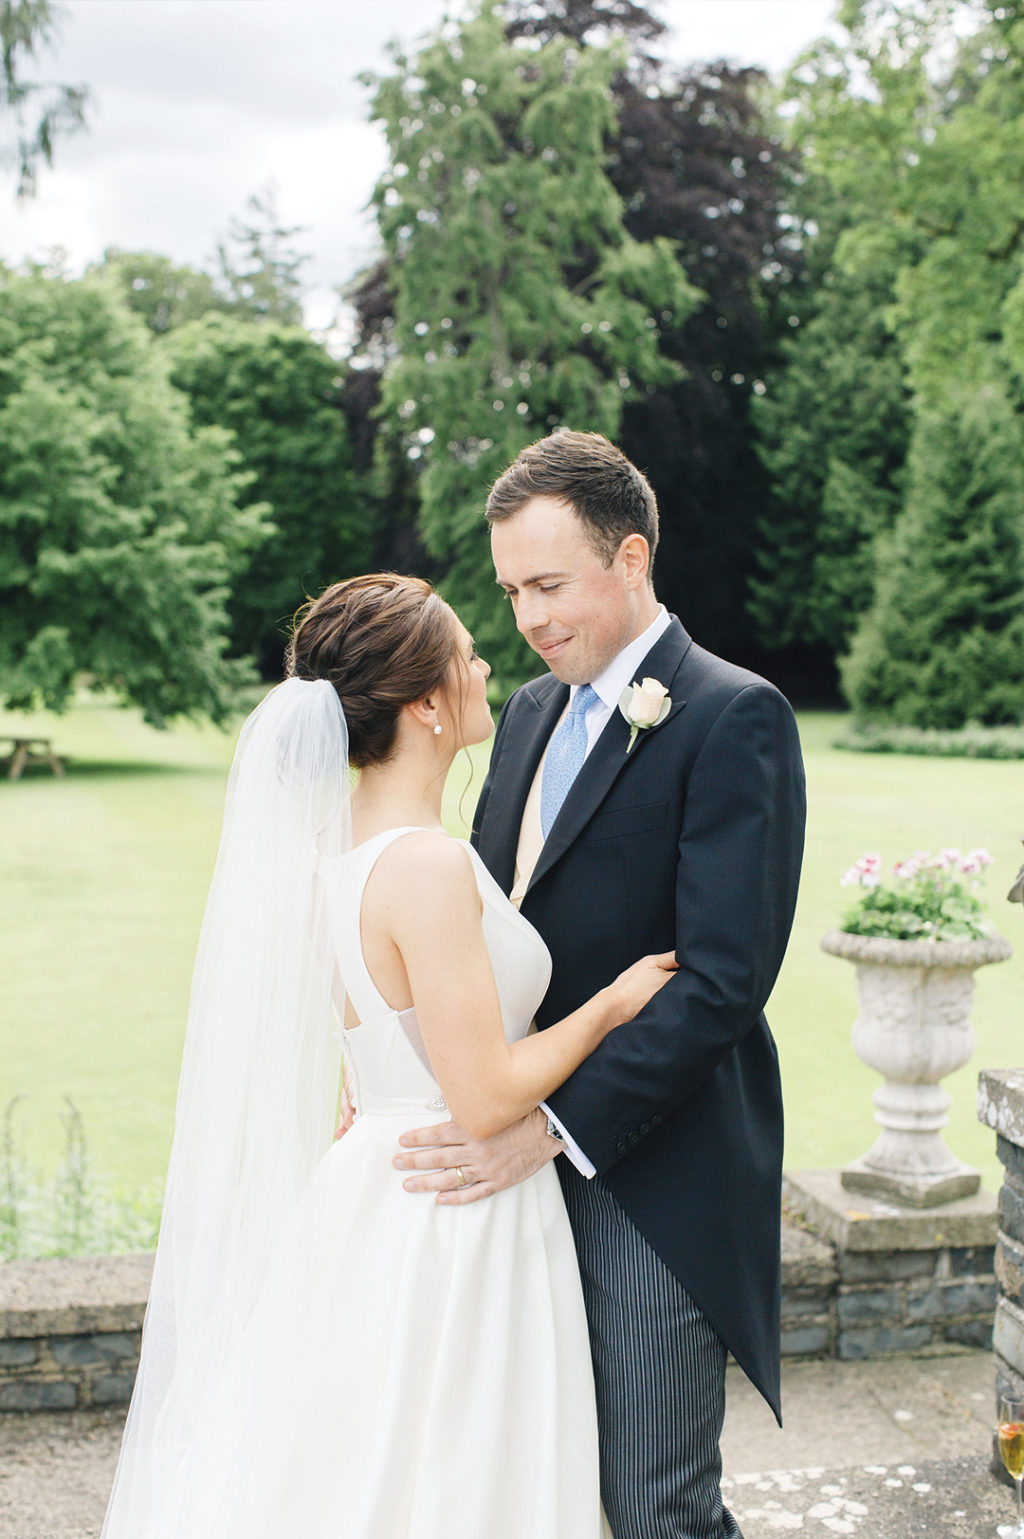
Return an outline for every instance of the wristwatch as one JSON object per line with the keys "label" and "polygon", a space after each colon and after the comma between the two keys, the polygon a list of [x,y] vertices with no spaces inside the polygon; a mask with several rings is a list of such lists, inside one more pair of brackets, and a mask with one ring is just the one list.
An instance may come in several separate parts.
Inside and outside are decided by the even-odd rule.
{"label": "wristwatch", "polygon": [[567,1148],[567,1142],[562,1132],[552,1117],[548,1115],[547,1119],[546,1132],[548,1136],[556,1141],[562,1149]]}

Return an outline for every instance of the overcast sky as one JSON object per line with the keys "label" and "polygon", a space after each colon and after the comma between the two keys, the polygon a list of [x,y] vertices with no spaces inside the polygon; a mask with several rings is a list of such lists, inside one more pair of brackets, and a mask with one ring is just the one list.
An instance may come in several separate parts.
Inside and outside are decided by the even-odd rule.
{"label": "overcast sky", "polygon": [[[36,67],[38,76],[90,87],[93,97],[88,131],[58,143],[55,170],[42,172],[36,199],[16,206],[13,173],[0,173],[0,255],[9,261],[43,257],[54,245],[66,248],[76,272],[108,246],[156,251],[201,266],[251,194],[274,182],[285,223],[307,227],[295,244],[312,255],[305,267],[308,322],[326,326],[334,309],[333,288],[351,278],[374,252],[374,233],[365,205],[385,159],[382,134],[366,121],[368,93],[355,77],[363,70],[387,70],[386,43],[395,37],[408,47],[466,0],[69,0],[59,43]],[[672,29],[661,50],[678,63],[721,57],[778,71],[828,26],[833,0],[653,0],[651,7]]]}

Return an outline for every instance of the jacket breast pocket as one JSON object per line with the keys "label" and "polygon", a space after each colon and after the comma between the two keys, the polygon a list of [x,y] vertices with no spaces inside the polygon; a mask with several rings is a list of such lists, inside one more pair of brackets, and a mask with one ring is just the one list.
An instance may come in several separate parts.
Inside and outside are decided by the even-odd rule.
{"label": "jacket breast pocket", "polygon": [[631,837],[663,829],[667,822],[669,804],[664,801],[644,805],[615,809],[599,813],[590,821],[583,836],[587,841]]}

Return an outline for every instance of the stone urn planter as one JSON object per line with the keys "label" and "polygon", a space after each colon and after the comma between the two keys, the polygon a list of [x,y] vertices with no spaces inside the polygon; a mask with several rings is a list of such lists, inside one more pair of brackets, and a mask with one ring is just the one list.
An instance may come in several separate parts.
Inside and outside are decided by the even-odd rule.
{"label": "stone urn planter", "polygon": [[970,1016],[976,968],[1008,958],[1013,950],[1003,936],[971,941],[915,941],[863,936],[835,930],[825,934],[820,944],[827,953],[852,961],[856,968],[859,1013],[853,1027],[852,1044],[858,1058],[884,1076],[885,1084],[873,1094],[881,1134],[867,1154],[841,1171],[842,1186],[914,1207],[929,1207],[976,1192],[981,1181],[978,1172],[955,1158],[938,1131],[947,1124],[951,1098],[939,1081],[969,1061],[975,1042]]}

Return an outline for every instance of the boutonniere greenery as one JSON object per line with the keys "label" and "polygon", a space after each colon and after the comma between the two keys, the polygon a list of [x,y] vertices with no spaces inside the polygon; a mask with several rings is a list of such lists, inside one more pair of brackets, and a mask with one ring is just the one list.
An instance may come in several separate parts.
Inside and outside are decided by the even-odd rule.
{"label": "boutonniere greenery", "polygon": [[627,750],[627,754],[631,751],[640,730],[645,730],[658,725],[666,718],[671,708],[672,703],[666,687],[654,678],[644,678],[641,683],[634,683],[625,689],[619,700],[619,709],[631,729]]}

